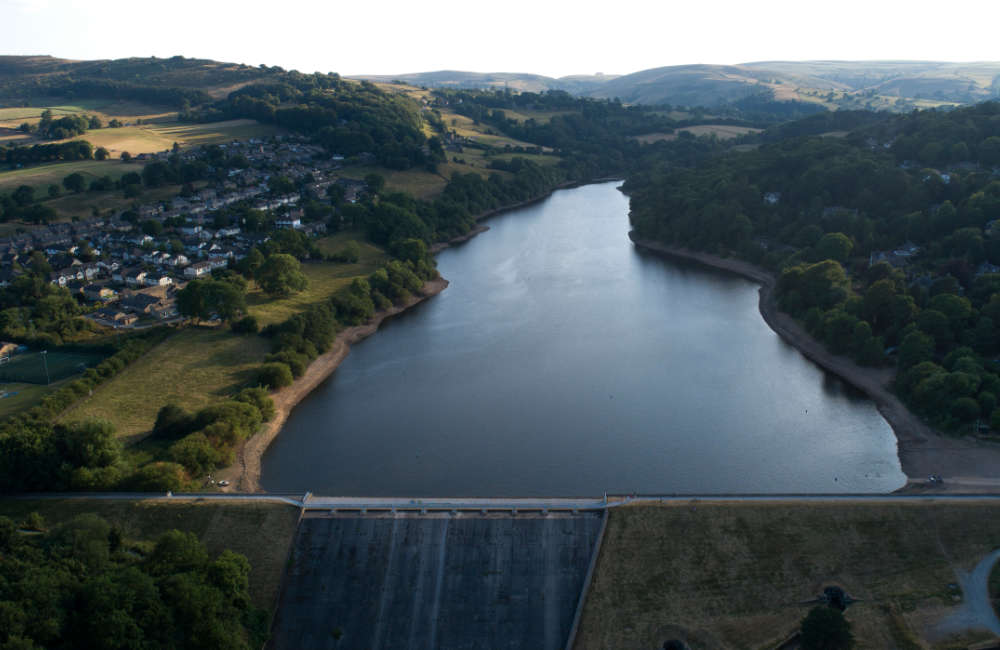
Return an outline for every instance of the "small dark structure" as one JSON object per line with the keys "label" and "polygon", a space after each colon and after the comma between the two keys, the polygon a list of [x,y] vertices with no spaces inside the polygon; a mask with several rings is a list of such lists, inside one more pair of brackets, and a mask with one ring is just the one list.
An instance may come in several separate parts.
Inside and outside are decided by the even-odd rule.
{"label": "small dark structure", "polygon": [[842,612],[850,605],[859,601],[851,597],[842,587],[835,585],[825,586],[822,594],[816,598],[808,601],[804,601],[803,604],[823,604],[836,609]]}

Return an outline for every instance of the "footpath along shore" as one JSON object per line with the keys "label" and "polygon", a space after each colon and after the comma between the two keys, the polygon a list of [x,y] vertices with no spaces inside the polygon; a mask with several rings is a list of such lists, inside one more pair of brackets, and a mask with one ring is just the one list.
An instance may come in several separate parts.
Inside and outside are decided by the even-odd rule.
{"label": "footpath along shore", "polygon": [[895,432],[901,468],[910,481],[901,491],[922,491],[931,489],[926,478],[933,473],[945,478],[943,484],[933,486],[934,492],[1000,492],[1000,445],[975,439],[945,436],[927,425],[911,412],[890,389],[894,373],[892,369],[862,367],[846,357],[832,354],[789,315],[778,309],[774,292],[776,280],[773,274],[745,261],[713,255],[635,238],[631,232],[629,236],[638,248],[668,257],[692,261],[740,275],[760,284],[759,310],[766,323],[783,339],[815,363],[868,395]]}

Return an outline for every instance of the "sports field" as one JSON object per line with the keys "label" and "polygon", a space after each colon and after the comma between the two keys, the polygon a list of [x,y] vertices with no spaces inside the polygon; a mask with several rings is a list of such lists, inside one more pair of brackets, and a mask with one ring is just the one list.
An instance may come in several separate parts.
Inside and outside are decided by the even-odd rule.
{"label": "sports field", "polygon": [[25,353],[11,357],[9,362],[0,363],[0,382],[39,384],[46,385],[80,373],[100,362],[104,357],[98,354],[53,351],[48,353],[37,352]]}

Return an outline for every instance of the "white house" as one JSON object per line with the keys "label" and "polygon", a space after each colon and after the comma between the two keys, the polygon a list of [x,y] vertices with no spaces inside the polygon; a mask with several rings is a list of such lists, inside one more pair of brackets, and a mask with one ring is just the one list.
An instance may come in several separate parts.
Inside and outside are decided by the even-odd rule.
{"label": "white house", "polygon": [[197,262],[185,268],[184,273],[185,277],[196,278],[201,277],[210,273],[212,269],[211,263],[204,261],[202,262]]}

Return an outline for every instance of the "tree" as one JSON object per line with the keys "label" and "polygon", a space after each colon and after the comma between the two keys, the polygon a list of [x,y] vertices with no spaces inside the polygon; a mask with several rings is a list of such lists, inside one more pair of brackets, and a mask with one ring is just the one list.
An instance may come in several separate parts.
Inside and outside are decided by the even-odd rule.
{"label": "tree", "polygon": [[275,175],[268,179],[268,186],[271,193],[276,196],[292,193],[295,189],[295,185],[293,181],[286,176],[280,175]]}
{"label": "tree", "polygon": [[153,429],[153,436],[158,438],[175,439],[182,437],[192,429],[194,423],[193,416],[183,408],[172,403],[168,403],[159,409]]}
{"label": "tree", "polygon": [[853,248],[853,244],[847,236],[839,232],[825,233],[815,246],[818,260],[829,259],[842,263],[846,262]]}
{"label": "tree", "polygon": [[237,270],[249,279],[255,278],[265,261],[265,257],[257,247],[253,247],[243,259],[237,262]]}
{"label": "tree", "polygon": [[272,362],[261,365],[257,375],[257,383],[266,388],[273,389],[279,388],[290,385],[293,381],[293,377],[290,369],[287,364],[279,362]]}
{"label": "tree", "polygon": [[363,178],[368,190],[372,194],[377,194],[381,192],[385,186],[385,179],[382,175],[375,173],[369,173]]}
{"label": "tree", "polygon": [[257,276],[258,283],[265,292],[274,295],[288,295],[305,289],[307,285],[307,278],[301,273],[300,263],[291,255],[280,253],[269,255],[259,270]]}
{"label": "tree", "polygon": [[21,185],[12,193],[11,197],[17,206],[26,206],[34,202],[35,198],[34,193],[34,188],[27,185]]}
{"label": "tree", "polygon": [[850,624],[839,610],[828,606],[815,606],[803,620],[801,626],[801,647],[805,650],[846,650],[853,647],[854,641],[850,631]]}
{"label": "tree", "polygon": [[259,324],[256,318],[250,314],[231,324],[231,328],[234,333],[241,334],[256,334],[259,330]]}
{"label": "tree", "polygon": [[141,223],[141,231],[145,234],[155,238],[162,234],[163,230],[163,225],[160,221],[150,219]]}
{"label": "tree", "polygon": [[120,156],[120,159],[124,162],[129,162],[132,158],[131,154],[127,151],[123,151]]}
{"label": "tree", "polygon": [[97,148],[94,153],[94,159],[100,161],[106,160],[110,157],[110,153],[106,148],[102,146]]}
{"label": "tree", "polygon": [[210,278],[201,278],[190,281],[188,285],[177,293],[177,304],[179,312],[186,316],[198,319],[209,319],[213,314],[226,321],[231,321],[246,311],[245,291],[232,282]]}

